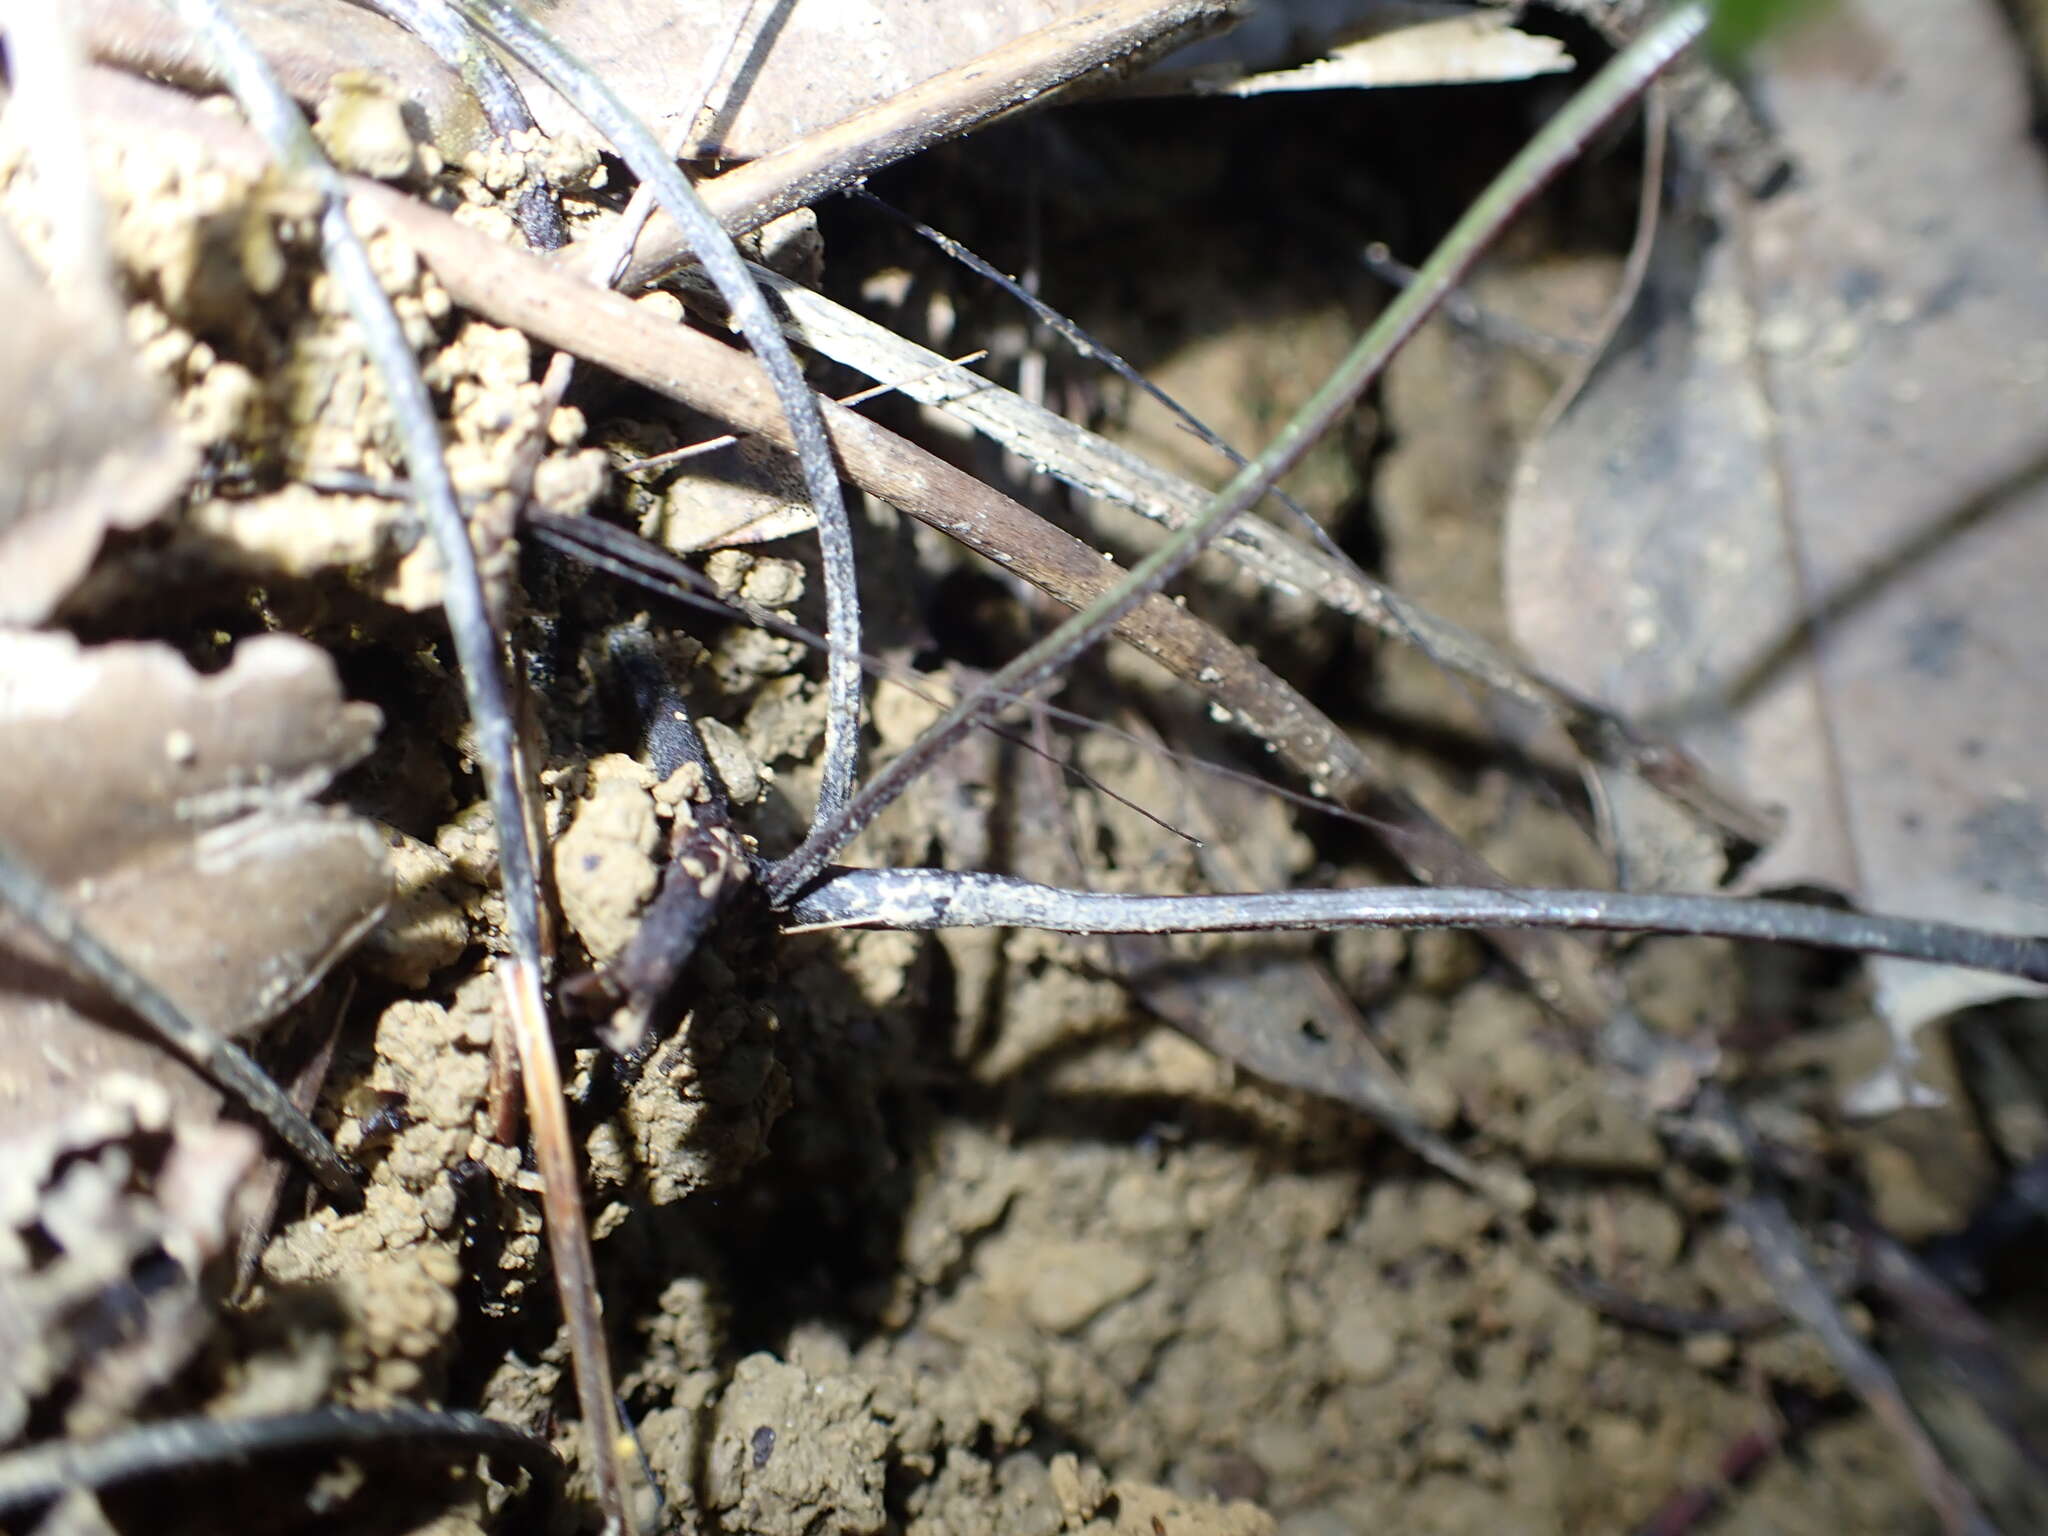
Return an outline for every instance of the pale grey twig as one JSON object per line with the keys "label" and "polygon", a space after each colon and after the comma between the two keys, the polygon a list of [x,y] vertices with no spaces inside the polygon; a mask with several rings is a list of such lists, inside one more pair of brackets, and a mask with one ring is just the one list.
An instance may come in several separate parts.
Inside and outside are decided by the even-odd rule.
{"label": "pale grey twig", "polygon": [[819,408],[786,341],[727,233],[647,129],[599,76],[578,64],[510,0],[457,0],[467,14],[553,87],[609,139],[642,181],[653,186],[661,207],[682,231],[729,309],[736,324],[765,367],[787,420],[819,526],[828,613],[828,707],[825,752],[813,829],[792,857],[815,858],[821,831],[837,818],[851,798],[858,746],[861,693],[860,624],[850,523]]}
{"label": "pale grey twig", "polygon": [[786,905],[795,926],[854,926],[920,930],[954,927],[1026,927],[1073,933],[1152,933],[1327,930],[1342,927],[1552,929],[1663,933],[1791,943],[1975,968],[2048,983],[2048,939],[2000,934],[1931,921],[1839,911],[1805,903],[1710,896],[1588,890],[1397,887],[1216,895],[1157,896],[1070,891],[1000,875],[921,869],[835,869]]}

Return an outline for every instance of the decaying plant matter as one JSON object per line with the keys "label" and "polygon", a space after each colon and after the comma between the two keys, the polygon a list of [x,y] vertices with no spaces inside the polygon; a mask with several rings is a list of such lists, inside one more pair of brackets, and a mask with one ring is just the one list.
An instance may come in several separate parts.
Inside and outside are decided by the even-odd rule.
{"label": "decaying plant matter", "polygon": [[[1016,928],[1105,937],[1091,961],[1220,1060],[1371,1117],[1478,1201],[1530,1253],[1557,1219],[1527,1172],[1465,1150],[1374,1042],[1322,955],[1283,954],[1286,993],[1209,984],[1165,935],[1479,929],[1617,1096],[1687,1164],[1729,1184],[1760,1285],[1906,1448],[1911,1471],[1950,1530],[1988,1529],[1983,1511],[1844,1309],[1845,1284],[1791,1214],[1827,1186],[1813,1158],[1759,1130],[1710,1047],[1645,1025],[1599,932],[1710,936],[1906,958],[2048,983],[2048,939],[1800,903],[1697,894],[1514,887],[1331,713],[1167,589],[1212,548],[1268,589],[1369,629],[1538,720],[1590,775],[1648,797],[1725,855],[1768,843],[1774,819],[1671,744],[1365,575],[1309,512],[1277,491],[1536,196],[1701,39],[1710,8],[1687,3],[1615,33],[1622,43],[1496,177],[1269,445],[1250,461],[1167,400],[1238,472],[1215,492],[823,296],[770,225],[902,158],[1227,19],[1221,2],[1128,0],[1082,9],[736,167],[692,180],[673,158],[775,39],[742,4],[666,135],[550,36],[548,10],[497,0],[387,0],[404,40],[363,32],[399,83],[337,68],[295,8],[107,0],[70,22],[7,7],[9,173],[30,227],[0,244],[0,289],[33,309],[58,388],[14,368],[0,547],[0,735],[17,778],[0,830],[0,1109],[0,1513],[99,1521],[102,1492],[230,1460],[393,1448],[517,1469],[542,1493],[568,1456],[573,1517],[608,1529],[886,1523],[878,1416],[816,1420],[811,1434],[866,1470],[829,1494],[794,1470],[822,1392],[751,1356],[718,1399],[711,1345],[677,1320],[710,1310],[668,1282],[653,1344],[619,1372],[592,1237],[628,1228],[655,1253],[666,1229],[634,1217],[736,1179],[789,1099],[789,1072],[760,1041],[766,1006],[692,995],[708,968],[731,980],[757,947],[815,931]],[[1289,773],[1291,803],[1368,833],[1416,885],[1261,891],[1292,871],[1230,843],[1206,807],[1174,816],[1228,895],[1091,890],[1078,834],[1044,880],[993,869],[837,864],[862,835],[915,849],[904,806],[989,729],[1057,767],[1050,694],[1110,635],[1162,665]],[[990,672],[938,697],[872,638],[850,486],[946,535],[1073,612]],[[803,567],[725,548],[703,570],[660,541],[666,476],[692,455],[632,424],[598,447],[568,393],[572,358],[738,436],[777,534],[815,532],[824,597],[818,634],[795,623]],[[946,413],[1070,486],[1166,530],[1127,570],[1002,488],[813,389],[799,347]],[[215,1305],[228,1281],[317,1288],[382,1347],[315,1360],[272,1340],[238,1374]],[[430,728],[484,796],[446,821],[372,754],[378,711],[345,699],[350,666],[445,712]],[[467,1410],[442,1409],[457,1293],[479,1318],[527,1317],[545,1267],[567,1326],[505,1356]],[[598,612],[573,565],[760,626],[707,646],[630,610],[573,638],[550,596]],[[190,205],[167,241],[141,198],[105,219],[89,165],[149,138],[168,148],[156,189]],[[1165,1491],[1103,1481],[1068,1455],[1048,1475],[1066,1528],[1124,1527]],[[1600,1312],[1677,1335],[1748,1332],[1726,1318],[1644,1306],[1546,1253],[1538,1268]],[[1111,1261],[1026,1301],[1047,1328],[1071,1330],[1145,1287]],[[376,1049],[333,1112],[351,994],[325,977],[356,946],[381,1010]],[[247,609],[176,649],[128,636],[177,629],[179,596],[227,569],[248,579]],[[772,771],[681,675],[692,669],[798,768],[796,790],[756,816]],[[282,1178],[261,1154],[290,1155],[330,1200],[271,1244]],[[556,751],[569,718],[624,728],[637,754]],[[433,1001],[409,995],[477,938],[495,963]],[[240,120],[88,56],[227,91]],[[539,83],[586,122],[593,144],[534,127]],[[1021,1444],[1024,1413],[976,1404],[976,1444]],[[894,1418],[900,1465],[934,1464],[908,1423],[960,1411],[917,1404]],[[376,613],[445,622],[370,657]],[[868,716],[893,753],[861,781],[865,672],[881,679]],[[654,1356],[674,1379],[635,1437],[621,1395],[650,1394]],[[639,189],[608,212],[600,139]],[[1009,282],[1083,356],[1108,349]],[[473,1516],[495,1516],[517,1478],[469,1488]],[[304,525],[327,502],[352,519],[323,547]],[[716,1416],[713,1400],[785,1415],[751,1427]],[[806,644],[826,658],[815,699],[794,670]],[[1192,761],[1227,800],[1252,776]],[[558,1429],[552,1395],[566,1368],[577,1416]],[[1145,728],[1099,736],[1169,760]],[[265,460],[265,425],[297,430],[281,461]]]}

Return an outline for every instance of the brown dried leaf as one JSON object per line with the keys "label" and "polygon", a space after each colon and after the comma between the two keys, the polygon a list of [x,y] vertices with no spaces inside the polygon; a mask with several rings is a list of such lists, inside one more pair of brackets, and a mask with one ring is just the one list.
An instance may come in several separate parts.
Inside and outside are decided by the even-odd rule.
{"label": "brown dried leaf", "polygon": [[[542,18],[553,33],[608,80],[666,142],[679,127],[675,114],[692,110],[710,61],[738,31],[729,62],[716,79],[684,151],[692,158],[756,159],[1040,28],[1081,17],[1101,7],[1101,0],[845,0],[831,5],[765,0],[559,0]],[[1401,0],[1298,0],[1252,7],[1251,18],[1216,51],[1170,56],[1162,66],[1177,81],[1198,65],[1209,88],[1221,89],[1250,70],[1302,64],[1332,45],[1358,44],[1318,80],[1265,75],[1257,89],[1318,89],[1333,86],[1515,78],[1570,66],[1561,49],[1503,25],[1512,12]],[[523,78],[538,121],[554,132],[573,125],[551,94]]]}
{"label": "brown dried leaf", "polygon": [[153,518],[185,484],[195,457],[171,423],[164,387],[137,366],[112,295],[100,292],[93,272],[68,274],[74,283],[61,299],[51,292],[9,229],[0,223],[0,314],[7,315],[10,334],[0,353],[0,571],[0,625],[42,623],[86,570],[109,529],[138,527]]}
{"label": "brown dried leaf", "polygon": [[[264,55],[288,91],[306,107],[318,103],[343,76],[355,74],[373,77],[420,114],[433,141],[454,159],[492,137],[473,93],[417,37],[386,18],[347,0],[224,0],[227,13]],[[212,60],[205,45],[179,24],[160,0],[72,0],[93,59],[197,89],[218,85]]]}
{"label": "brown dried leaf", "polygon": [[[0,800],[0,842],[61,888],[89,928],[203,1026],[223,1035],[245,1035],[296,1001],[381,916],[391,890],[384,845],[365,821],[308,803],[345,767],[368,752],[379,720],[373,707],[343,702],[331,660],[318,648],[289,636],[264,636],[241,643],[225,671],[202,677],[169,647],[137,642],[85,648],[66,635],[0,632],[0,757],[10,773],[9,794]],[[9,923],[0,925],[0,1118],[13,1127],[50,1119],[85,1097],[109,1073],[124,1072],[161,1083],[186,1115],[210,1118],[218,1096],[194,1071],[136,1034]]]}
{"label": "brown dried leaf", "polygon": [[[1508,605],[1519,637],[1540,667],[1680,738],[1758,799],[1785,807],[1787,831],[1743,878],[1745,889],[1815,883],[1878,909],[2033,933],[2048,930],[2048,748],[2027,662],[2048,639],[2040,576],[2048,567],[2048,282],[2048,177],[2030,133],[2021,61],[1989,0],[1934,8],[1903,0],[1841,5],[1757,80],[1797,168],[1791,186],[1760,201],[1722,175],[1711,179],[1714,218],[1669,228],[1637,318],[1641,333],[1526,462],[1508,524]],[[2013,983],[1972,973],[1879,961],[1876,981],[1904,1066],[1917,1027],[1956,1008],[2011,992]],[[1699,882],[1719,874],[1656,844],[1650,823],[1616,800],[1620,850]],[[1897,1103],[1906,1086],[1895,1072],[1867,1103]]]}
{"label": "brown dried leaf", "polygon": [[[678,114],[695,110],[709,64],[736,38],[683,151],[690,158],[755,159],[1040,28],[1097,9],[1101,0],[984,0],[972,5],[949,0],[845,0],[827,5],[780,0],[560,0],[541,15],[552,34],[606,79],[665,143],[675,141]],[[552,92],[521,76],[537,120],[552,133],[582,126]]]}

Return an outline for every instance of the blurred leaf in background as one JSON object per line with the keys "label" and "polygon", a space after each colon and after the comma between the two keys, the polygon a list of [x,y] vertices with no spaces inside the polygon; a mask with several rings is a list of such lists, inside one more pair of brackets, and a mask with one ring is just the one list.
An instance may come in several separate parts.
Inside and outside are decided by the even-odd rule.
{"label": "blurred leaf in background", "polygon": [[1723,64],[1741,60],[1763,37],[1824,10],[1828,0],[1716,0],[1707,36],[1708,47]]}

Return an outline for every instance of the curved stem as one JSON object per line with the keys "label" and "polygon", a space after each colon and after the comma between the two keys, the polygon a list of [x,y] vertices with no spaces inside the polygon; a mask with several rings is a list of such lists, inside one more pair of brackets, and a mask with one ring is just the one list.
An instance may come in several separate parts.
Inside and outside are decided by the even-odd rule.
{"label": "curved stem", "polygon": [[616,148],[684,234],[750,346],[766,368],[788,423],[818,524],[825,582],[828,636],[826,745],[816,814],[810,834],[792,857],[811,858],[809,851],[850,800],[857,755],[861,689],[860,624],[851,531],[837,472],[817,404],[781,331],[731,239],[652,134],[598,75],[573,61],[548,34],[508,0],[456,0],[463,10],[575,106]]}
{"label": "curved stem", "polygon": [[240,1466],[254,1457],[308,1451],[382,1447],[408,1452],[424,1449],[438,1455],[485,1454],[511,1462],[531,1473],[537,1483],[551,1486],[558,1482],[561,1466],[547,1442],[507,1424],[473,1413],[406,1406],[371,1410],[330,1407],[242,1420],[195,1417],[148,1423],[105,1439],[39,1444],[0,1455],[0,1515],[49,1503],[73,1488],[97,1490],[152,1476],[213,1466]]}

